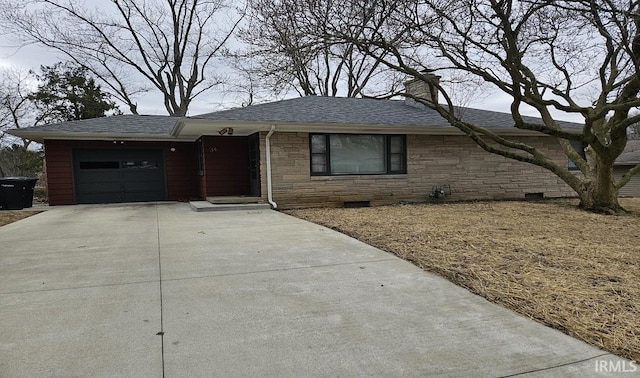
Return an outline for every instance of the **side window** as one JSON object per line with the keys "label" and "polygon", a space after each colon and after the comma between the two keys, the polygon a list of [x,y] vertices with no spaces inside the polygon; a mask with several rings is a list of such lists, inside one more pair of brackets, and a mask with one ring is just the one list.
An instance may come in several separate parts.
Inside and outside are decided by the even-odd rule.
{"label": "side window", "polygon": [[391,173],[406,173],[406,140],[404,135],[394,135],[388,137],[389,165],[388,171]]}
{"label": "side window", "polygon": [[[570,141],[571,145],[574,149],[577,153],[578,152],[583,159],[586,159],[586,155],[585,151],[586,145],[584,142],[580,141]],[[568,159],[568,168],[571,172],[579,169],[571,159]]]}
{"label": "side window", "polygon": [[324,134],[312,134],[310,137],[310,146],[311,168],[311,174],[327,174],[328,172],[329,161],[328,150],[327,141],[328,143],[328,135]]}

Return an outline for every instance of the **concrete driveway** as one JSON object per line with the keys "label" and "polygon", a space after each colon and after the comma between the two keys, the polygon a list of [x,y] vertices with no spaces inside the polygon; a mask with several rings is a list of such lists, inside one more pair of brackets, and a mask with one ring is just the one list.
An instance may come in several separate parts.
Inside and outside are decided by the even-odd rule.
{"label": "concrete driveway", "polygon": [[123,206],[75,206],[58,208],[0,228],[0,377],[197,377],[404,376],[495,377],[508,376],[601,377],[621,367],[631,370],[635,365],[501,308],[407,262],[331,230],[273,211],[195,213],[184,204],[150,204]]}

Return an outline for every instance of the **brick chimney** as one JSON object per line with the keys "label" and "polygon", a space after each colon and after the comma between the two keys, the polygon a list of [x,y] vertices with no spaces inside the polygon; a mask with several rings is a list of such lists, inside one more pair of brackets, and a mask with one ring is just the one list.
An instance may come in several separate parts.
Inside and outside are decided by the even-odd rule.
{"label": "brick chimney", "polygon": [[[435,75],[430,73],[423,72],[423,74],[429,82],[418,79],[414,79],[404,82],[405,89],[405,93],[411,95],[418,97],[430,102],[434,103],[438,103],[438,90],[435,91],[435,99],[432,98],[431,93],[429,89],[430,84],[439,84],[440,76]],[[413,99],[405,96],[405,104],[413,106],[422,105]]]}

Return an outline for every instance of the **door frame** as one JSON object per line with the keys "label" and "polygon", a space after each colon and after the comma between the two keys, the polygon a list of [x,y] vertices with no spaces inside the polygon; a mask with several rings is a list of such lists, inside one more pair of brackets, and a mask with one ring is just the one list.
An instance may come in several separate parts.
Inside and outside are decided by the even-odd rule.
{"label": "door frame", "polygon": [[251,196],[256,197],[261,197],[261,189],[260,152],[260,137],[259,133],[255,133],[248,136],[249,149],[249,192]]}

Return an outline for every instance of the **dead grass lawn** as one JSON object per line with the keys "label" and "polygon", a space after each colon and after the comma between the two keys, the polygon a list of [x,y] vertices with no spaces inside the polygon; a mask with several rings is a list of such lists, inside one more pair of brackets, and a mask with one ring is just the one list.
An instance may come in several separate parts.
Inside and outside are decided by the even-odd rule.
{"label": "dead grass lawn", "polygon": [[367,243],[394,253],[426,270],[434,272],[492,301],[620,356],[640,361],[640,199],[627,199],[620,202],[632,213],[622,216],[608,216],[589,213],[576,209],[577,201],[563,200],[536,202],[485,202],[427,205],[404,205],[354,209],[315,209],[291,210],[289,214],[338,230]]}
{"label": "dead grass lawn", "polygon": [[10,223],[12,223],[17,221],[39,213],[39,211],[16,211],[6,210],[4,211],[0,211],[0,227]]}

